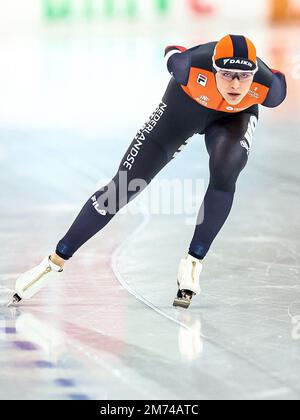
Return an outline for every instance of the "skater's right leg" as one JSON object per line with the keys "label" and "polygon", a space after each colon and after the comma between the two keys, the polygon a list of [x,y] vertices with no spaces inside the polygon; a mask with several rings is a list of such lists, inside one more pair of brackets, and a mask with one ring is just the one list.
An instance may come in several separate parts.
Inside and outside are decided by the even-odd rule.
{"label": "skater's right leg", "polygon": [[[16,292],[12,300],[9,304],[17,303],[21,300],[31,298],[45,286],[49,281],[53,281],[61,275],[66,260],[70,259],[75,251],[89,239],[105,226],[107,225],[117,212],[140,192],[144,189],[155,175],[168,161],[166,152],[157,144],[153,141],[149,140],[144,146],[139,156],[138,163],[132,166],[132,172],[122,170],[123,164],[129,159],[127,154],[122,161],[118,172],[111,182],[93,195],[87,202],[64,238],[58,243],[56,252],[44,258],[42,262],[32,269],[24,273],[17,279],[16,286]],[[138,177],[144,177],[139,180],[140,191],[130,191],[130,185],[131,181],[136,181]],[[132,143],[132,147],[135,147],[137,140]]]}
{"label": "skater's right leg", "polygon": [[129,147],[120,164],[117,173],[110,183],[102,188],[90,197],[65,236],[59,242],[56,249],[56,254],[64,260],[69,260],[79,248],[109,223],[118,211],[137,196],[151,182],[158,172],[170,162],[183,144],[198,130],[200,117],[198,104],[191,100],[175,82],[171,81],[161,103],[145,125],[138,133]]}
{"label": "skater's right leg", "polygon": [[[123,207],[131,201],[142,191],[143,191],[159,171],[168,163],[167,154],[156,142],[151,139],[144,143],[142,149],[140,145],[140,140],[136,139],[131,143],[130,150],[136,150],[135,162],[128,166],[130,151],[127,152],[123,159],[115,176],[108,184],[97,191],[91,196],[83,207],[67,233],[60,241],[57,246],[55,253],[61,258],[65,260],[69,260],[79,248],[97,233],[104,228]],[[144,134],[140,134],[140,137]]]}
{"label": "skater's right leg", "polygon": [[160,105],[143,128],[139,132],[129,147],[120,165],[117,173],[110,183],[91,196],[65,236],[57,245],[56,252],[45,258],[39,265],[20,276],[17,281],[16,288],[16,301],[32,297],[42,286],[56,277],[60,277],[65,262],[86,242],[109,223],[116,213],[143,190],[166,164],[172,160],[186,140],[199,130],[199,124],[202,120],[198,104],[186,95],[178,84],[172,79]]}

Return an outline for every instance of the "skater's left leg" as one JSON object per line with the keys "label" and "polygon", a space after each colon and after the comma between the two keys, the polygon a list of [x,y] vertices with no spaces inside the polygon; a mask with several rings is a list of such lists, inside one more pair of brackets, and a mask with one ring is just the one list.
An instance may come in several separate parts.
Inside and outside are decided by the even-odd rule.
{"label": "skater's left leg", "polygon": [[209,126],[205,133],[206,137],[206,144],[210,157],[210,183],[198,216],[197,224],[187,257],[180,261],[178,273],[178,283],[179,289],[177,297],[174,302],[174,306],[179,306],[188,309],[193,295],[200,293],[200,277],[202,270],[202,261],[206,255],[212,243],[224,224],[231,210],[238,177],[241,172],[246,165],[248,158],[248,152],[251,145],[253,133],[257,124],[257,118],[252,114],[244,113],[227,117]]}
{"label": "skater's left leg", "polygon": [[234,198],[236,187],[236,183],[240,174],[247,164],[248,158],[248,153],[251,146],[253,134],[257,124],[257,117],[249,113],[239,113],[227,117],[213,124],[206,130],[205,137],[206,144],[210,159],[210,183],[199,213],[196,227],[189,251],[189,254],[198,259],[203,260],[208,252],[211,245],[226,221],[230,213]]}

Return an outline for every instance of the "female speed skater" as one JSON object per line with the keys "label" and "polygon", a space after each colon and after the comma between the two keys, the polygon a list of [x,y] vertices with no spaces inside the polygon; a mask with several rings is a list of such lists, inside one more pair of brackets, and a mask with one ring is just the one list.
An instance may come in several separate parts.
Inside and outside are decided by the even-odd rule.
{"label": "female speed skater", "polygon": [[[46,256],[39,265],[21,275],[16,282],[15,294],[10,304],[16,304],[22,300],[31,298],[46,284],[62,273],[65,264],[81,246],[107,225],[118,211],[135,198],[153,179],[181,150],[189,138],[196,134],[204,134],[206,146],[209,156],[210,182],[198,216],[194,234],[187,255],[180,261],[177,278],[178,293],[173,306],[189,307],[192,297],[200,293],[200,276],[203,266],[203,262],[212,244],[229,216],[233,203],[238,177],[247,164],[254,134],[258,121],[259,105],[271,108],[279,106],[286,98],[287,88],[284,73],[271,69],[257,56],[255,46],[248,38],[238,35],[227,35],[218,42],[211,42],[188,49],[177,46],[166,47],[165,55],[167,67],[172,76],[161,103],[144,126],[138,133],[124,155],[116,174],[108,184],[93,194],[88,200],[64,237],[58,242],[55,252]],[[138,191],[128,187],[134,180],[144,180],[143,185]],[[121,187],[121,178],[126,180],[127,189]]]}

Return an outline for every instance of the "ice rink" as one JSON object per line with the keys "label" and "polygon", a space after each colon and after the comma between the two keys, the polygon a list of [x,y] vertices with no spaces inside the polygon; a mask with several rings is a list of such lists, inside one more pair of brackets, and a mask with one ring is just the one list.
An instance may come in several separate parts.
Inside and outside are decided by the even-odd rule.
{"label": "ice rink", "polygon": [[[195,298],[189,311],[173,309],[178,262],[186,253],[194,228],[193,223],[204,193],[184,196],[195,208],[194,214],[152,214],[147,203],[147,194],[143,193],[125,214],[118,214],[110,225],[82,247],[66,267],[61,281],[17,308],[6,308],[5,303],[13,289],[16,277],[39,262],[54,249],[89,196],[111,178],[130,142],[160,101],[169,79],[163,60],[164,46],[174,43],[190,46],[217,39],[228,32],[242,32],[244,28],[226,25],[215,29],[208,21],[201,31],[194,26],[189,34],[158,30],[154,34],[142,33],[137,37],[130,29],[120,38],[112,31],[104,37],[94,28],[78,30],[53,28],[23,37],[12,37],[10,43],[0,39],[2,59],[5,64],[0,71],[1,112],[0,117],[1,208],[0,229],[1,250],[0,261],[0,333],[1,399],[267,399],[300,399],[300,393],[300,235],[299,165],[300,157],[300,66],[299,27],[277,27],[245,28],[247,35],[257,42],[259,55],[272,67],[288,73],[289,99],[278,109],[262,109],[249,163],[239,181],[234,208],[228,222],[214,244],[206,261],[202,279],[202,296]],[[206,187],[208,180],[208,156],[201,136],[195,136],[183,152],[158,175],[157,180],[197,180]]]}

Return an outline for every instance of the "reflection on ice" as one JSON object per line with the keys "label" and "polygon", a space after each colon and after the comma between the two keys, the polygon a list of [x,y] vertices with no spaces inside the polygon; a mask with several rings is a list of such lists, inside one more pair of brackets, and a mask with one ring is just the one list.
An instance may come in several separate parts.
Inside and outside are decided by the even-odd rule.
{"label": "reflection on ice", "polygon": [[12,296],[14,291],[11,289],[4,287],[0,286],[0,307],[8,306],[7,305]]}
{"label": "reflection on ice", "polygon": [[22,312],[16,321],[16,330],[19,336],[24,338],[29,341],[35,344],[43,353],[43,357],[52,362],[56,364],[60,357],[60,356],[66,349],[64,342],[64,338],[61,332],[57,329],[52,326],[48,323],[39,319],[32,313]]}
{"label": "reflection on ice", "polygon": [[178,336],[178,344],[181,355],[185,358],[189,360],[193,360],[199,358],[203,352],[203,348],[204,344],[201,335],[201,320],[199,316],[192,315],[189,311],[179,309],[177,310],[181,312],[179,318],[182,323],[186,325],[186,327],[180,325]]}
{"label": "reflection on ice", "polygon": [[290,306],[288,312],[288,313],[291,319],[292,329],[291,335],[293,340],[297,341],[300,340],[300,301],[298,302],[293,302]]}

